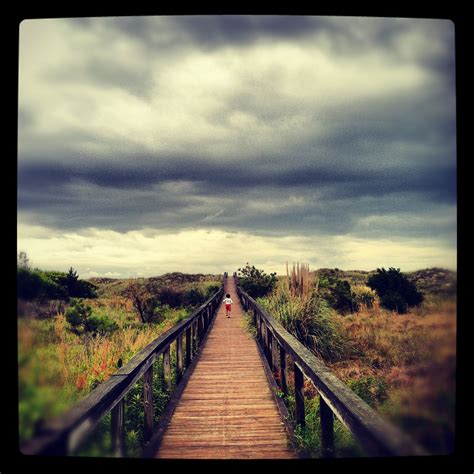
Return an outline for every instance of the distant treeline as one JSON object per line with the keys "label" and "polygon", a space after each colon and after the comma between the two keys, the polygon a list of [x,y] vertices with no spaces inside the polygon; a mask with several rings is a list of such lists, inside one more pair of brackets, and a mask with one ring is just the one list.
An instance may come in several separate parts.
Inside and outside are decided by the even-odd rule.
{"label": "distant treeline", "polygon": [[76,271],[71,267],[68,273],[55,271],[45,271],[38,269],[31,269],[25,266],[17,266],[17,296],[22,299],[26,300],[41,299],[49,299],[66,300],[72,297],[85,298],[97,298],[96,286],[89,282],[80,279]]}

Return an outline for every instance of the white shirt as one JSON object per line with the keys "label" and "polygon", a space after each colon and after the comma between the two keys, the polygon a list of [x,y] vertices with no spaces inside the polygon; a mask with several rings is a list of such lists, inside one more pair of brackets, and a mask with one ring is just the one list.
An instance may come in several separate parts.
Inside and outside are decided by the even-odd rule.
{"label": "white shirt", "polygon": [[231,298],[226,298],[223,300],[225,303],[226,304],[232,304],[233,302]]}

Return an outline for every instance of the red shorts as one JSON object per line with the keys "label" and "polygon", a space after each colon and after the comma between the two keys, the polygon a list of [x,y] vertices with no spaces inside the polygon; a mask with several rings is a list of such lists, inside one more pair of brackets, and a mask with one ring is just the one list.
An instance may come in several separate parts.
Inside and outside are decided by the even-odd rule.
{"label": "red shorts", "polygon": [[231,311],[231,304],[226,304],[226,311]]}

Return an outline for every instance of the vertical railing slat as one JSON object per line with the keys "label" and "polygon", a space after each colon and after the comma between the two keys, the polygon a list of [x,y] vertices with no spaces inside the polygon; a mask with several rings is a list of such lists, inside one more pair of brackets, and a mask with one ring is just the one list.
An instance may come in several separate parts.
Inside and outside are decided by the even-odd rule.
{"label": "vertical railing slat", "polygon": [[296,410],[296,423],[302,426],[305,426],[305,418],[304,395],[304,377],[302,372],[299,368],[296,363],[293,363],[294,377],[295,400]]}
{"label": "vertical railing slat", "polygon": [[115,457],[125,457],[126,453],[125,431],[124,428],[124,399],[122,398],[114,407],[111,412],[111,433],[112,451]]}
{"label": "vertical railing slat", "polygon": [[185,367],[188,368],[190,364],[191,360],[191,345],[192,341],[191,330],[191,325],[186,329],[185,344],[186,357],[185,360]]}
{"label": "vertical railing slat", "polygon": [[283,347],[281,345],[280,348],[280,387],[285,396],[288,394],[287,378],[286,361],[286,353]]}
{"label": "vertical railing slat", "polygon": [[321,433],[321,440],[323,456],[326,457],[334,457],[334,429],[333,425],[334,421],[334,416],[332,411],[323,398],[320,395],[320,411]]}
{"label": "vertical railing slat", "polygon": [[176,339],[176,383],[178,384],[180,381],[182,377],[183,373],[183,361],[182,340],[182,334],[180,334]]}
{"label": "vertical railing slat", "polygon": [[153,433],[153,420],[154,416],[153,393],[153,364],[148,369],[143,376],[144,383],[143,390],[144,418],[144,434],[143,438],[146,443],[151,437]]}
{"label": "vertical railing slat", "polygon": [[267,359],[271,370],[273,373],[274,368],[273,359],[273,336],[269,328],[267,326],[267,342],[266,351]]}
{"label": "vertical railing slat", "polygon": [[164,349],[163,356],[164,380],[165,381],[166,389],[170,394],[171,390],[171,362],[170,349],[170,345],[169,345]]}

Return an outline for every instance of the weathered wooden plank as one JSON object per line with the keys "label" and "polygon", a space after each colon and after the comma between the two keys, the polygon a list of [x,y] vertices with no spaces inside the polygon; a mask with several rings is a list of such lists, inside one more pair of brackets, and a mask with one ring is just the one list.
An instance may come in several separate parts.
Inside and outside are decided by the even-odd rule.
{"label": "weathered wooden plank", "polygon": [[242,310],[238,302],[232,280],[228,279],[228,290],[234,300],[232,318],[227,318],[222,304],[213,320],[213,328],[201,351],[193,375],[184,391],[168,424],[157,452],[157,457],[197,457],[218,457],[225,452],[224,457],[259,458],[264,453],[275,455],[273,457],[291,458],[295,455],[288,445],[287,433],[268,383],[263,363],[256,344],[241,324]]}
{"label": "weathered wooden plank", "polygon": [[[184,374],[180,382],[173,393],[171,398],[162,415],[154,434],[143,452],[143,457],[155,457],[156,451],[161,442],[167,426],[176,409],[178,403],[194,371],[199,359],[199,355],[202,350],[203,346],[200,346],[188,369]],[[204,344],[209,334],[207,332],[202,342]]]}

